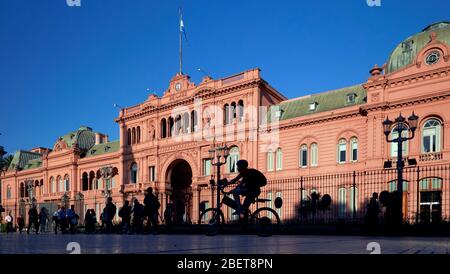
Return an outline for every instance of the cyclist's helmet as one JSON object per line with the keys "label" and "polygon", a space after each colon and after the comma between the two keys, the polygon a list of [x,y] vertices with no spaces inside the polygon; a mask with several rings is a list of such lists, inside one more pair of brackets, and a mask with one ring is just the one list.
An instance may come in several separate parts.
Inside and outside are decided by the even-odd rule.
{"label": "cyclist's helmet", "polygon": [[238,170],[242,170],[248,168],[248,162],[245,160],[240,160],[236,162],[236,165]]}

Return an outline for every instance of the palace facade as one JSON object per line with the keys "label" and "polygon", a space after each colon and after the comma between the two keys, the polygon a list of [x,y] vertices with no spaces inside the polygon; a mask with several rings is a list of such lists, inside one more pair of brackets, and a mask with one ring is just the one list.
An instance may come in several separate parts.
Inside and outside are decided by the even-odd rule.
{"label": "palace facade", "polygon": [[[58,138],[52,148],[38,148],[18,151],[6,172],[1,175],[1,204],[15,216],[26,213],[32,202],[53,211],[58,204],[75,204],[78,213],[92,207],[99,214],[104,206],[105,198],[111,196],[119,209],[125,200],[137,198],[142,202],[145,188],[153,187],[161,202],[161,214],[170,202],[176,208],[175,221],[197,220],[200,204],[214,205],[214,196],[199,191],[209,185],[216,173],[209,157],[209,149],[213,146],[226,144],[229,148],[227,163],[221,167],[224,177],[235,177],[237,159],[247,159],[250,166],[263,171],[270,181],[353,171],[383,169],[384,162],[397,157],[397,146],[387,143],[382,124],[387,117],[394,118],[401,114],[406,117],[414,112],[419,118],[415,137],[404,146],[403,155],[415,159],[420,166],[450,164],[450,22],[440,22],[429,26],[398,44],[382,67],[372,67],[367,80],[360,84],[289,100],[262,78],[259,69],[253,69],[220,79],[205,78],[198,84],[192,83],[188,75],[178,74],[171,79],[163,96],[151,95],[141,104],[121,110],[116,120],[120,131],[120,140],[109,140],[107,135],[83,126]],[[337,199],[350,200],[350,192],[339,192]],[[440,177],[440,192],[450,179]],[[448,206],[440,209],[443,215],[450,216]],[[293,201],[285,198],[284,209]],[[284,194],[273,189],[278,197]]]}

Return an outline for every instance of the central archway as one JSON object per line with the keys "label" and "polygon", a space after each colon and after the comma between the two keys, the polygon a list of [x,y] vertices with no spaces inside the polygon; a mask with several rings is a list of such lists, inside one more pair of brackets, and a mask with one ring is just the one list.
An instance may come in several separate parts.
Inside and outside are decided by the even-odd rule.
{"label": "central archway", "polygon": [[192,178],[193,176],[191,167],[187,161],[182,159],[177,159],[172,162],[169,166],[167,170],[166,178],[166,182],[170,183],[172,191],[171,196],[171,201],[173,204],[174,213],[173,218],[173,222],[177,224],[185,223],[190,221],[192,205]]}

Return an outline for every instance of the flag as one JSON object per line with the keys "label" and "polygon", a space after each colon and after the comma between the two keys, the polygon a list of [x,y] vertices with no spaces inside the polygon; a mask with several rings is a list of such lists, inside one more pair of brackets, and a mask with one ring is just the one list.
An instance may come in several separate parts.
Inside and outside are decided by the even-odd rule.
{"label": "flag", "polygon": [[182,14],[180,10],[180,31],[184,36],[187,41],[187,39],[184,23],[182,18]]}

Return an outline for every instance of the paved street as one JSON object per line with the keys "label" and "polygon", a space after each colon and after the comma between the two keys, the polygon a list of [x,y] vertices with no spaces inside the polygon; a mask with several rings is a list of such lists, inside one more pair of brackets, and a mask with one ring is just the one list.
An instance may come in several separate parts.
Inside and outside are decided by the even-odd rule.
{"label": "paved street", "polygon": [[308,236],[284,235],[265,238],[249,235],[222,235],[211,237],[200,235],[88,235],[81,234],[75,235],[60,235],[46,234],[42,235],[12,234],[7,235],[3,233],[0,236],[0,253],[37,253],[68,254],[67,247],[68,243],[73,242],[80,243],[81,253],[97,254],[126,253],[160,253],[183,254],[187,253],[240,254],[337,254],[347,254],[351,253],[368,254],[367,245],[371,242],[380,243],[381,253],[386,254],[400,253],[405,254],[430,254],[449,253],[450,245],[450,238],[431,238],[403,237],[399,238],[379,237],[343,236]]}

